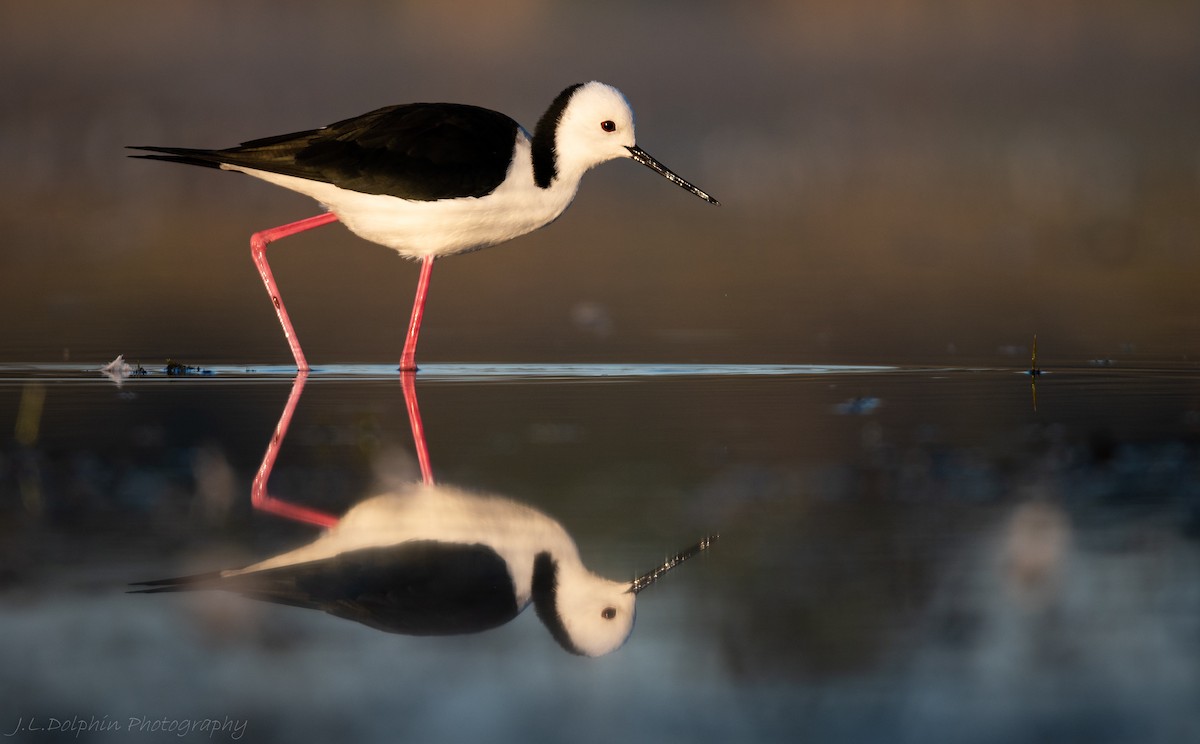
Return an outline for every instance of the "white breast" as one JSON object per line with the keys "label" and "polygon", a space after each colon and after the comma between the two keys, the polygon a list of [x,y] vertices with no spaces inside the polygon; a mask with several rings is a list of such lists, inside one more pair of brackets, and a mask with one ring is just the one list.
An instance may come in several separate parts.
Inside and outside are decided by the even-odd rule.
{"label": "white breast", "polygon": [[486,196],[426,201],[417,201],[345,190],[332,184],[258,170],[225,165],[225,169],[236,170],[316,199],[334,213],[347,228],[364,239],[386,246],[409,258],[450,255],[495,245],[532,231],[553,221],[565,210],[577,192],[578,180],[557,179],[550,189],[539,188],[533,181],[530,138],[524,130],[519,130],[512,163],[504,181],[496,190]]}
{"label": "white breast", "polygon": [[578,549],[562,526],[550,517],[525,505],[497,496],[470,493],[450,486],[413,484],[397,491],[369,498],[354,506],[336,525],[309,544],[241,569],[223,572],[228,576],[331,558],[344,552],[395,545],[414,540],[431,540],[468,545],[482,544],[494,549],[510,568],[516,569],[512,576],[518,607],[522,607],[530,600],[533,559],[539,552],[548,552],[568,566],[579,566]]}

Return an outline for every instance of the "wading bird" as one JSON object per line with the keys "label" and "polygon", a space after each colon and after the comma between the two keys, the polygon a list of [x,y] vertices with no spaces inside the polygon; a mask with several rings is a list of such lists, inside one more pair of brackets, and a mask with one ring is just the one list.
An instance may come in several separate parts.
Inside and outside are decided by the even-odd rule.
{"label": "wading bird", "polygon": [[133,147],[156,154],[135,156],[241,172],[317,199],[329,212],[253,234],[250,249],[300,371],[309,368],[266,259],[266,247],[272,241],[339,220],[352,232],[421,262],[421,271],[400,365],[402,371],[416,370],[415,352],[434,259],[503,243],[554,221],[573,200],[585,171],[616,158],[631,158],[714,205],[719,202],[664,166],[635,143],[633,112],[622,93],[610,86],[596,81],[570,86],[556,97],[531,133],[505,114],[474,106],[448,103],[415,103],[385,107],[323,128],[253,140],[228,149],[214,150],[168,147]]}

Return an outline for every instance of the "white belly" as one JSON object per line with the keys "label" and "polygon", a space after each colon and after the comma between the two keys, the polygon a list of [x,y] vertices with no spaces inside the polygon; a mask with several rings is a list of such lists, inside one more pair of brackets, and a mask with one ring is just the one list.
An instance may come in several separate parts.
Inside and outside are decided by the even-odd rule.
{"label": "white belly", "polygon": [[367,240],[389,247],[409,258],[450,255],[495,245],[532,231],[556,219],[574,198],[578,183],[564,183],[559,178],[551,189],[541,189],[533,182],[528,141],[519,141],[509,175],[499,188],[486,196],[426,201],[407,200],[392,196],[369,194],[345,190],[331,184],[247,168],[224,166],[306,195],[325,205],[349,230]]}

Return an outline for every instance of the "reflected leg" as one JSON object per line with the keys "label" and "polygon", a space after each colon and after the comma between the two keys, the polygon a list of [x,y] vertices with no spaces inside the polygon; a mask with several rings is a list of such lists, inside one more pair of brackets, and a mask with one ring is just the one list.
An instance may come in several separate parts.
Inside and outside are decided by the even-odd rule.
{"label": "reflected leg", "polygon": [[316,216],[256,233],[251,236],[251,250],[253,259],[273,304],[299,371],[308,371],[309,367],[281,298],[266,257],[266,249],[268,244],[276,240],[316,227],[337,221],[337,217],[332,211]]}
{"label": "reflected leg", "polygon": [[338,523],[339,519],[331,514],[318,510],[289,503],[271,496],[267,492],[266,487],[280,448],[301,395],[308,375],[307,371],[301,371],[294,380],[292,389],[284,409],[252,485],[251,501],[254,508],[290,519],[326,528],[332,527]]}
{"label": "reflected leg", "polygon": [[415,361],[415,353],[434,260],[434,256],[427,256],[423,259],[411,316],[399,368],[401,372],[415,372],[417,369]]}
{"label": "reflected leg", "polygon": [[403,372],[400,378],[414,440],[418,462],[420,467],[423,483],[431,485],[435,482],[426,443],[415,390],[415,375],[411,372]]}

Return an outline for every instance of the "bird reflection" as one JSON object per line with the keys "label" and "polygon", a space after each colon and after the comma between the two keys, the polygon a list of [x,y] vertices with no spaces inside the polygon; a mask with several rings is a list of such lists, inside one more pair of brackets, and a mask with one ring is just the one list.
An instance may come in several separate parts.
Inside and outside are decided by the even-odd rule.
{"label": "bird reflection", "polygon": [[633,628],[636,596],[682,562],[708,548],[717,539],[715,535],[704,538],[648,572],[628,581],[615,581],[594,574],[583,565],[573,539],[557,521],[534,508],[506,498],[434,483],[411,375],[401,378],[424,480],[361,501],[340,518],[269,496],[265,486],[304,386],[306,374],[298,375],[251,492],[255,508],[326,528],[318,538],[304,546],[242,568],[139,583],[142,594],[215,588],[274,603],[320,610],[385,631],[413,635],[450,635],[485,631],[511,621],[530,604],[560,646],[573,653],[593,657],[610,653],[624,644]]}

